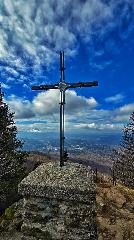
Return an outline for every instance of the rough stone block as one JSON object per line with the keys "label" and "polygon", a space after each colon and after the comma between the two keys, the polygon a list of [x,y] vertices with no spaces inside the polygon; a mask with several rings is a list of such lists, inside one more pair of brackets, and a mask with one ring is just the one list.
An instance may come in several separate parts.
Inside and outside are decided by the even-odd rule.
{"label": "rough stone block", "polygon": [[96,191],[91,169],[78,164],[71,164],[69,163],[65,166],[61,168],[59,164],[53,163],[48,163],[40,166],[34,171],[27,176],[19,185],[19,192],[23,195],[24,199],[23,224],[22,226],[23,238],[36,239],[53,240],[77,240],[81,239],[82,240],[86,239],[91,240],[96,240],[97,238],[96,216],[95,212],[96,208]]}

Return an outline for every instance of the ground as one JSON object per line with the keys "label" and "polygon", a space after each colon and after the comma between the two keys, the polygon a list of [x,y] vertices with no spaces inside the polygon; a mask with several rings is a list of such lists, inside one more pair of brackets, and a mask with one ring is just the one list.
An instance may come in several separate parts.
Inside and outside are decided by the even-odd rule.
{"label": "ground", "polygon": [[[97,191],[97,218],[98,224],[99,236],[98,240],[134,240],[134,190],[126,187],[118,183],[116,186],[113,186],[111,178],[103,174],[98,174]],[[21,216],[21,209],[22,201],[13,205],[7,210],[6,210],[4,215],[0,217],[0,240],[20,240],[21,236],[20,229],[22,221]]]}
{"label": "ground", "polygon": [[134,190],[133,190],[122,185],[118,183],[117,184],[116,186],[113,186],[111,181],[110,178],[101,174],[99,178],[103,178],[102,183],[98,182],[97,185],[97,218],[99,230],[99,240],[134,240]]}
{"label": "ground", "polygon": [[10,234],[5,232],[1,234],[0,235],[0,239],[3,240],[21,240],[21,233],[17,232],[14,233],[14,232]]}

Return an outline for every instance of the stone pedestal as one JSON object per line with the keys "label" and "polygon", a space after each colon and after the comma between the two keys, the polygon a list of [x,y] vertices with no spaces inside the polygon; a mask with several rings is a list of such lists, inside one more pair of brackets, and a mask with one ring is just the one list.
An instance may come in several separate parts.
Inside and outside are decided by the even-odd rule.
{"label": "stone pedestal", "polygon": [[65,166],[61,168],[59,164],[53,163],[48,163],[40,166],[34,171],[27,176],[19,185],[19,193],[23,195],[24,199],[23,224],[22,226],[23,240],[34,240],[38,239],[49,240],[97,240],[96,214],[95,216],[96,200],[96,196],[95,187],[92,176],[91,169],[78,164],[71,164],[69,163]]}

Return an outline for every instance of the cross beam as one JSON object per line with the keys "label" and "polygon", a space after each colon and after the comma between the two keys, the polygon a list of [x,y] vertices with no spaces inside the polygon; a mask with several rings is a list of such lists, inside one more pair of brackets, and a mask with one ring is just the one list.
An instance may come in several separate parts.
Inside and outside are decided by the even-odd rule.
{"label": "cross beam", "polygon": [[65,82],[65,75],[64,70],[65,72],[64,61],[64,52],[60,52],[60,79],[59,83],[52,85],[48,85],[32,86],[32,90],[44,90],[55,89],[59,89],[60,91],[60,165],[61,167],[64,166],[64,160],[65,162],[64,155],[65,151],[64,150],[64,142],[65,138],[64,133],[64,115],[65,97],[65,92],[66,90],[71,88],[86,87],[98,86],[98,81],[88,82],[83,82],[69,83]]}
{"label": "cross beam", "polygon": [[60,83],[53,85],[46,85],[34,86],[33,85],[32,90],[44,90],[55,89],[64,90],[64,91],[70,88],[74,88],[81,87],[79,88],[83,87],[87,87],[98,86],[98,82],[96,81],[92,81],[94,82],[82,82],[72,83],[74,84],[70,83],[67,83],[65,82],[61,84],[62,83]]}

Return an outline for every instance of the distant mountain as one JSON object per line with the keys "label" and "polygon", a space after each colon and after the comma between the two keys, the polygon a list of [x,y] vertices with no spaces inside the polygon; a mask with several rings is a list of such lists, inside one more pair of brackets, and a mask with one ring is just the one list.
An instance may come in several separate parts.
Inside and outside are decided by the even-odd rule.
{"label": "distant mountain", "polygon": [[[104,146],[108,148],[112,148],[118,146],[120,142],[121,138],[121,134],[119,133],[108,133],[88,134],[82,133],[84,134],[76,133],[67,133],[66,135],[65,144],[65,148],[71,153],[77,153],[86,152],[90,149],[97,148],[104,148]],[[49,132],[49,133],[36,132],[32,132],[26,133],[21,131],[18,135],[19,138],[24,141],[24,150],[33,151],[39,151],[48,153],[49,152],[54,153],[58,153],[59,151],[59,144],[60,146],[59,139],[59,134],[57,133],[53,133]]]}

